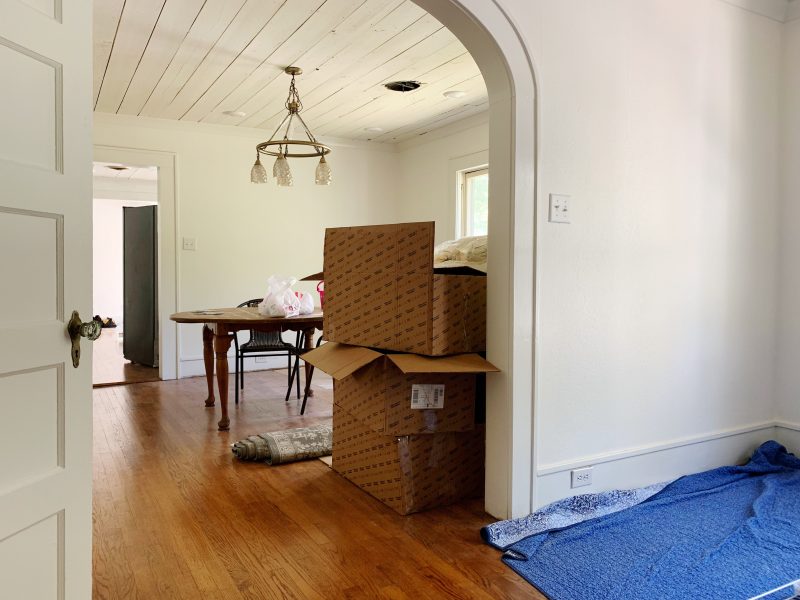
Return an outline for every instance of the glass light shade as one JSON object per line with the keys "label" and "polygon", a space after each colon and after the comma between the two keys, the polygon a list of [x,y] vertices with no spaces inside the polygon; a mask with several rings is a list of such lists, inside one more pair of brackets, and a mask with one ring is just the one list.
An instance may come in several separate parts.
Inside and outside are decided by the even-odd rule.
{"label": "glass light shade", "polygon": [[288,162],[283,154],[280,154],[276,160],[273,170],[277,180],[277,184],[280,186],[292,186],[293,180],[291,171]]}
{"label": "glass light shade", "polygon": [[260,184],[267,183],[267,174],[266,170],[260,161],[258,156],[251,170],[250,179],[252,183]]}
{"label": "glass light shade", "polygon": [[330,167],[327,162],[324,155],[320,159],[320,160],[316,168],[315,177],[315,181],[317,185],[330,185],[332,179],[332,175]]}

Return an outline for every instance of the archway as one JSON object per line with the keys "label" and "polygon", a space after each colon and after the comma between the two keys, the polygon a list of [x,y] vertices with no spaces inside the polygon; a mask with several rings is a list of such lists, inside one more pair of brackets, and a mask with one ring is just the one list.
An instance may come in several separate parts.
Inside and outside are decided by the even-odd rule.
{"label": "archway", "polygon": [[490,129],[489,156],[490,171],[489,274],[488,282],[487,349],[489,359],[503,371],[500,375],[490,377],[487,383],[486,482],[485,509],[499,519],[527,515],[535,504],[533,475],[535,446],[534,432],[535,397],[536,241],[537,157],[537,94],[535,73],[530,55],[509,18],[493,0],[414,0],[458,37],[478,64],[488,89]]}

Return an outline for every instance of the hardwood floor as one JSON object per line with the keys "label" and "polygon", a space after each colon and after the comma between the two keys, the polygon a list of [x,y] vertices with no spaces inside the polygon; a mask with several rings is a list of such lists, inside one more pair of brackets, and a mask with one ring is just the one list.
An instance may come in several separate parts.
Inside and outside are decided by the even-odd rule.
{"label": "hardwood floor", "polygon": [[234,441],[255,433],[328,421],[331,416],[331,380],[315,374],[315,392],[304,417],[299,416],[299,401],[283,402],[285,371],[250,373],[240,406],[231,406],[231,430],[217,432],[218,410],[203,408],[206,384],[203,378],[94,389],[94,599],[130,598],[159,599],[381,598],[396,599],[447,598],[542,598],[535,590],[500,562],[499,552],[482,544],[478,534],[480,526],[492,521],[479,500],[402,518],[316,460],[274,467],[236,461],[228,446]]}
{"label": "hardwood floor", "polygon": [[159,369],[132,363],[124,358],[122,351],[122,345],[117,328],[107,328],[102,330],[101,335],[93,344],[93,383],[94,387],[153,381],[159,381]]}

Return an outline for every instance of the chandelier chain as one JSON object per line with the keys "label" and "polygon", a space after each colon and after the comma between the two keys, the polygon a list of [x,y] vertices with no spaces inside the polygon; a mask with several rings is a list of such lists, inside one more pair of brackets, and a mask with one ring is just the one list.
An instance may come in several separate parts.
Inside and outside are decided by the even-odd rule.
{"label": "chandelier chain", "polygon": [[295,85],[295,75],[292,73],[289,89],[289,93],[285,105],[287,110],[295,113],[301,111],[303,107],[300,97]]}

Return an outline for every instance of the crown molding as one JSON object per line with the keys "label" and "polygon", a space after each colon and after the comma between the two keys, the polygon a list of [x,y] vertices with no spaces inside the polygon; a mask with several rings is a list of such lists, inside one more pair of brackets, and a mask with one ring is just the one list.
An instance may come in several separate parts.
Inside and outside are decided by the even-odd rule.
{"label": "crown molding", "polygon": [[401,152],[419,146],[424,145],[433,141],[439,139],[470,129],[489,123],[489,110],[469,116],[436,129],[432,129],[424,135],[416,136],[400,142],[396,143],[397,150]]}
{"label": "crown molding", "polygon": [[766,17],[775,21],[783,23],[800,17],[798,13],[798,1],[792,2],[789,0],[721,0],[730,5],[736,6],[746,11]]}
{"label": "crown molding", "polygon": [[[151,129],[161,131],[169,131],[246,138],[255,144],[265,140],[270,132],[264,129],[240,126],[184,121],[132,115],[99,112],[95,111],[93,117],[95,125],[122,126]],[[344,148],[365,149],[393,153],[397,151],[394,144],[324,136],[324,143],[334,148]]]}

